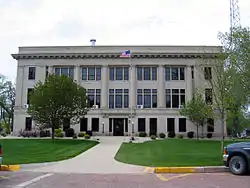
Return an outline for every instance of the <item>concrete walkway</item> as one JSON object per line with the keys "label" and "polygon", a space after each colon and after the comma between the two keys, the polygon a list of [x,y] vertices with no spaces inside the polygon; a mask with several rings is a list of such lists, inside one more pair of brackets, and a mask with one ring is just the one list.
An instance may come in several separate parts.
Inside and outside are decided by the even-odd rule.
{"label": "concrete walkway", "polygon": [[94,147],[79,155],[74,158],[49,165],[33,169],[27,170],[26,171],[45,172],[49,172],[72,173],[106,173],[104,174],[111,173],[143,173],[145,168],[145,167],[131,165],[118,162],[114,158],[121,145],[123,141],[127,139],[126,137],[98,137],[101,143]]}

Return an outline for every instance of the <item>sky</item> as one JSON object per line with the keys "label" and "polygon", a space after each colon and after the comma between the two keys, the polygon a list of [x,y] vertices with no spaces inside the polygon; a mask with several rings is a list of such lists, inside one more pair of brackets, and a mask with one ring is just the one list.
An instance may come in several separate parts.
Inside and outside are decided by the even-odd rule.
{"label": "sky", "polygon": [[[16,76],[17,62],[12,58],[10,54],[17,53],[19,46],[33,46],[82,45],[90,45],[89,39],[94,38],[97,40],[96,45],[220,45],[218,38],[218,32],[225,32],[229,30],[230,18],[229,0],[125,0],[56,0],[0,0],[0,23],[1,27],[0,34],[0,73],[6,75],[10,80],[15,80]],[[250,26],[250,0],[239,0],[241,23],[244,26]]]}

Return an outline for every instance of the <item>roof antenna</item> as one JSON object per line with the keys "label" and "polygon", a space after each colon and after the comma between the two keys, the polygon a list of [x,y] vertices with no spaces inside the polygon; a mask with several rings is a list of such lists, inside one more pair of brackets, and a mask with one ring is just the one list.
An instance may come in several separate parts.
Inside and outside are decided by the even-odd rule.
{"label": "roof antenna", "polygon": [[97,39],[91,39],[90,42],[91,42],[91,46],[95,46],[96,40]]}

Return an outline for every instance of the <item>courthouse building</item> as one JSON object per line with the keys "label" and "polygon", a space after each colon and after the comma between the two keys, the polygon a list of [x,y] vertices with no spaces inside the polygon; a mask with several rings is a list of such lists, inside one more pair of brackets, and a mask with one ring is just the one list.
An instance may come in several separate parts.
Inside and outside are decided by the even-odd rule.
{"label": "courthouse building", "polygon": [[[29,103],[29,99],[28,94],[39,80],[44,81],[46,77],[49,73],[54,73],[58,75],[65,75],[70,77],[76,82],[86,88],[87,92],[92,108],[85,117],[81,118],[79,124],[71,125],[77,132],[91,130],[97,135],[112,135],[116,136],[127,135],[132,133],[145,132],[149,134],[158,134],[162,132],[166,133],[172,131],[178,134],[185,134],[189,131],[196,131],[196,127],[188,119],[179,115],[179,111],[187,101],[191,99],[194,92],[195,88],[201,88],[206,90],[204,97],[208,103],[213,99],[205,94],[211,92],[207,79],[208,79],[210,74],[205,75],[210,72],[213,76],[212,67],[204,67],[205,71],[200,70],[197,65],[203,55],[212,59],[221,51],[221,47],[217,46],[41,46],[37,47],[19,47],[18,54],[12,54],[12,57],[17,60],[16,101],[14,115],[14,134],[24,129],[31,130],[36,124],[26,112],[26,108]],[[208,123],[215,126],[204,126],[204,132],[214,132],[221,135],[221,129],[219,121],[213,121],[211,118]],[[126,50],[130,50],[131,54],[131,58],[121,58],[120,55]]]}

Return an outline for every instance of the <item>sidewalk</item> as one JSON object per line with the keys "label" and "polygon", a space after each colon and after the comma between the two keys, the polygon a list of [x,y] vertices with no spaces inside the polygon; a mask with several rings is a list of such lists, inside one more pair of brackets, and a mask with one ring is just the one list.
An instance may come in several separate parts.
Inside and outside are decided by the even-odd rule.
{"label": "sidewalk", "polygon": [[50,172],[71,173],[143,173],[144,167],[137,166],[126,164],[121,163],[115,160],[114,158],[121,145],[123,141],[127,137],[98,137],[100,140],[100,144],[75,157],[71,159],[42,167],[37,168],[28,170],[26,171],[45,172]]}

